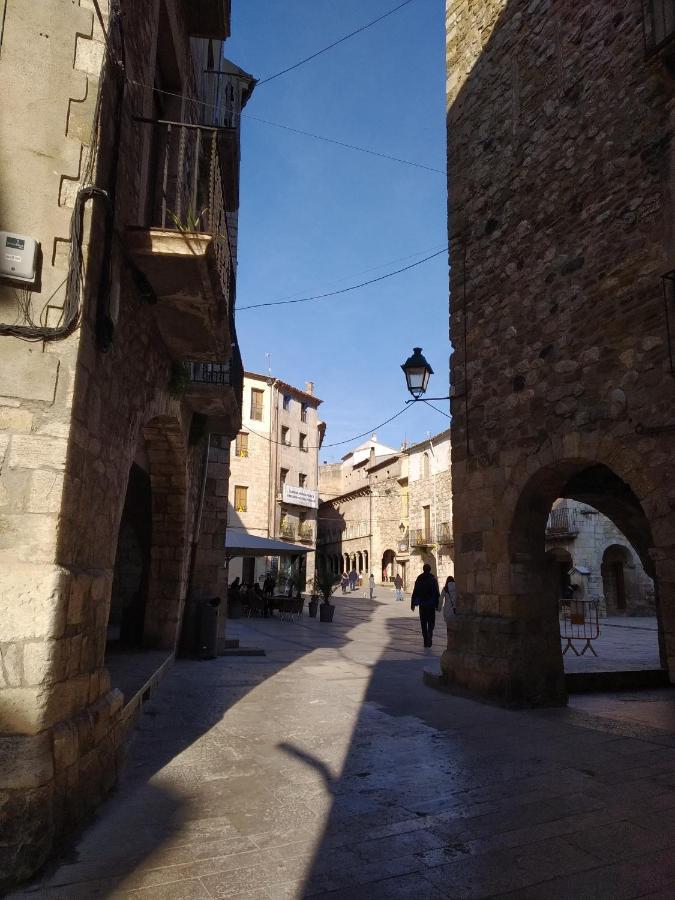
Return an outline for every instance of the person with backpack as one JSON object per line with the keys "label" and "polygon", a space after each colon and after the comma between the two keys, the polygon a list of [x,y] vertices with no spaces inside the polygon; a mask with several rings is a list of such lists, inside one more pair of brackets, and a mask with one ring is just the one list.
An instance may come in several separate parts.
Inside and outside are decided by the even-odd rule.
{"label": "person with backpack", "polygon": [[435,622],[435,613],[439,606],[440,594],[437,578],[431,573],[431,567],[428,563],[423,565],[423,571],[416,579],[411,598],[411,609],[414,613],[415,606],[419,606],[419,615],[424,644],[427,648],[432,646],[432,639]]}

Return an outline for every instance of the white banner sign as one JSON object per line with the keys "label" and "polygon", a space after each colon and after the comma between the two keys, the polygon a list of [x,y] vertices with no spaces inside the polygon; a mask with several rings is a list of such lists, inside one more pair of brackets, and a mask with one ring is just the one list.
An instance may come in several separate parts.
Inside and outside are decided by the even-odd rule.
{"label": "white banner sign", "polygon": [[318,509],[318,492],[307,489],[286,484],[284,484],[283,489],[282,498],[285,503]]}

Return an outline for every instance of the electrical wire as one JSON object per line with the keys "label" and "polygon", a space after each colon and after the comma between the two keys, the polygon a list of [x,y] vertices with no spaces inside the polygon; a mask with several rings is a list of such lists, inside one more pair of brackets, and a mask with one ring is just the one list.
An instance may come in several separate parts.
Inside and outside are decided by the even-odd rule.
{"label": "electrical wire", "polygon": [[306,297],[295,299],[274,301],[270,301],[246,306],[237,306],[237,311],[240,312],[247,310],[274,306],[294,304],[320,300],[350,292],[379,282],[412,269],[422,264],[431,260],[448,251],[448,246],[412,264],[384,274],[375,278],[344,288]]}
{"label": "electrical wire", "polygon": [[[383,268],[389,265],[392,265],[412,259],[416,258],[422,254],[427,254],[431,252],[435,252],[435,248],[427,248],[427,249],[406,255],[406,256],[388,260],[378,265],[372,266],[352,273],[339,279],[335,284],[340,284],[352,278],[358,277]],[[269,302],[278,302],[282,300],[287,300],[303,296],[303,291],[297,291],[292,294],[281,297],[275,298],[275,300]]]}
{"label": "electrical wire", "polygon": [[414,1],[415,0],[405,0],[399,5],[337,40],[292,65],[285,68],[259,81],[258,86],[266,84],[288,73],[297,69],[321,55],[343,43],[349,39],[361,33],[390,16]]}
{"label": "electrical wire", "polygon": [[355,145],[335,139],[309,132],[290,126],[268,120],[249,114],[241,114],[244,118],[284,130],[347,149],[375,156],[394,162],[446,176],[446,171],[441,169],[391,155],[386,153]]}
{"label": "electrical wire", "polygon": [[440,414],[446,417],[446,418],[451,419],[451,415],[438,408],[428,401],[423,399],[423,402],[428,406]]}
{"label": "electrical wire", "polygon": [[366,436],[370,435],[378,429],[388,424],[396,419],[409,409],[409,405],[406,405],[400,410],[385,421],[373,426],[362,433],[341,441],[313,446],[300,447],[300,445],[290,444],[276,440],[247,426],[246,431],[251,433],[265,440],[269,443],[287,447],[292,449],[315,450],[325,449],[330,447],[341,446],[352,442]]}

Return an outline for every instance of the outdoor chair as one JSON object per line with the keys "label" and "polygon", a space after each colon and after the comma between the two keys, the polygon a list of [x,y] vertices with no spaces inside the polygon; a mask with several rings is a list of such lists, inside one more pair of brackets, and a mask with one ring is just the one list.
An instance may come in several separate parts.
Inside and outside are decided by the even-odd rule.
{"label": "outdoor chair", "polygon": [[254,595],[250,597],[248,614],[249,618],[253,615],[264,616],[266,603],[265,598],[261,596]]}

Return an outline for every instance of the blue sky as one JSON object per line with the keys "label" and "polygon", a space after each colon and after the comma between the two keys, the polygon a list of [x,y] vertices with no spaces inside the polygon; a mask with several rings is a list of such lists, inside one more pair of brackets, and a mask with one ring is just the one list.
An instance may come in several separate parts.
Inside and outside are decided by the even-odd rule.
{"label": "blue sky", "polygon": [[[306,65],[257,89],[243,119],[238,289],[238,306],[332,290],[375,277],[428,255],[447,245],[445,176],[329,145],[256,122],[254,116],[440,168],[445,169],[444,96],[444,0],[416,0],[390,17]],[[323,404],[320,411],[327,424],[326,445],[366,431],[401,409],[407,396],[400,365],[419,344],[435,371],[428,394],[445,396],[448,392],[448,271],[445,253],[413,270],[358,291],[322,301],[238,312],[238,332],[246,369],[266,372],[265,353],[270,353],[273,374],[300,387],[312,379]],[[396,0],[305,0],[233,0],[233,35],[225,47],[229,58],[258,78],[275,73],[397,5]],[[449,419],[418,403],[390,425],[378,429],[378,438],[394,446],[445,429]],[[347,451],[348,447],[324,447],[319,458],[333,461]]]}

